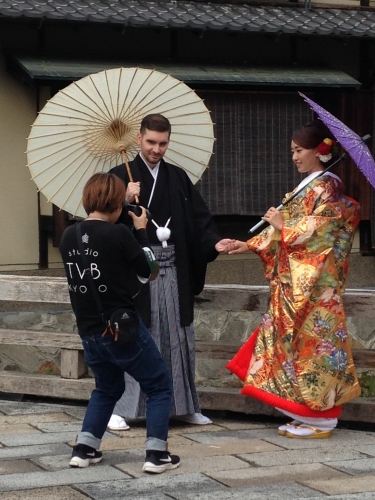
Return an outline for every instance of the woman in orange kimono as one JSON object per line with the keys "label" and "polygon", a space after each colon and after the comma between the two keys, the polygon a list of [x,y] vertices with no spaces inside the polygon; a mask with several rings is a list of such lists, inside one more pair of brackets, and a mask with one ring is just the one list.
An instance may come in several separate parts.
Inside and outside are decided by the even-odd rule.
{"label": "woman in orange kimono", "polygon": [[[253,251],[262,259],[270,289],[270,302],[261,324],[226,367],[244,381],[243,394],[256,398],[276,408],[294,420],[280,427],[277,433],[292,438],[309,439],[330,437],[341,411],[342,404],[360,395],[360,389],[353,361],[342,298],[348,269],[348,261],[356,227],[360,219],[360,207],[356,201],[343,195],[343,183],[335,174],[322,172],[337,150],[336,144],[331,134],[321,121],[317,120],[293,133],[291,145],[293,160],[299,172],[309,174],[294,191],[286,195],[282,209],[270,208],[262,219],[271,224],[258,235],[245,242],[237,240],[226,249],[231,254]],[[303,185],[303,189],[288,203],[284,203]]]}

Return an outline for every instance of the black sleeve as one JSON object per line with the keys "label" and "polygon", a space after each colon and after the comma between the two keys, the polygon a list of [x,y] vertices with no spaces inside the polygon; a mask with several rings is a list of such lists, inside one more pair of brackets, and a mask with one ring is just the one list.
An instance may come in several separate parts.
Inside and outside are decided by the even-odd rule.
{"label": "black sleeve", "polygon": [[148,263],[147,259],[143,251],[138,254],[138,256],[131,260],[130,264],[136,273],[136,274],[142,278],[148,279],[149,278],[151,273],[149,264]]}
{"label": "black sleeve", "polygon": [[208,208],[200,193],[188,178],[188,185],[190,189],[190,195],[192,210],[192,214],[194,222],[196,248],[199,248],[199,258],[205,259],[207,263],[213,261],[219,255],[215,248],[216,243],[220,241],[221,238]]}
{"label": "black sleeve", "polygon": [[147,280],[150,276],[151,272],[148,260],[143,250],[142,246],[149,246],[149,242],[146,230],[142,229],[135,231],[130,231],[124,224],[114,225],[118,243],[121,244],[122,252],[130,266],[132,268],[136,275]]}
{"label": "black sleeve", "polygon": [[147,231],[146,229],[137,229],[139,230],[134,230],[134,235],[141,247],[150,247],[150,244],[148,236]]}

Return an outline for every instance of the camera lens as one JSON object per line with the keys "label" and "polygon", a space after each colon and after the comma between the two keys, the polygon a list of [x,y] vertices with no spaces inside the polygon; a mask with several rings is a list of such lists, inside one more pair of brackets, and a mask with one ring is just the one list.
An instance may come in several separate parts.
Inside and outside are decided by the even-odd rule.
{"label": "camera lens", "polygon": [[[134,213],[137,217],[140,217],[142,214],[142,208],[141,206],[132,204],[124,203],[123,207],[128,211],[130,211]],[[150,213],[148,209],[146,209],[146,215],[149,220],[152,218]]]}

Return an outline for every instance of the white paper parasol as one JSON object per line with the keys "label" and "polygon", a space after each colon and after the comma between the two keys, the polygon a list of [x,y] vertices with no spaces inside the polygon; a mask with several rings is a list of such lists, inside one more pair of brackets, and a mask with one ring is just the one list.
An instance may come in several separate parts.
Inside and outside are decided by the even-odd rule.
{"label": "white paper parasol", "polygon": [[166,74],[154,70],[138,68],[116,68],[89,75],[61,90],[43,107],[32,126],[27,145],[27,159],[32,178],[47,200],[73,215],[86,217],[81,201],[83,187],[91,175],[99,171],[107,171],[114,166],[133,158],[139,152],[136,138],[143,116],[152,113],[160,113],[168,118],[172,126],[171,140],[164,160],[183,168],[194,183],[200,179],[211,157],[214,140],[213,125],[208,109],[194,91],[182,82]]}

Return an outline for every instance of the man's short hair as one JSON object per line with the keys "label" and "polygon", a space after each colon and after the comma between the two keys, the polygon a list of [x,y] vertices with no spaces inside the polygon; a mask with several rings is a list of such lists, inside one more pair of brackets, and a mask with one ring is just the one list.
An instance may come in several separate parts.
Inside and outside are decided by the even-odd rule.
{"label": "man's short hair", "polygon": [[147,115],[143,118],[141,123],[140,130],[141,135],[145,135],[146,129],[151,131],[164,132],[168,132],[169,137],[171,133],[171,125],[168,119],[160,114],[156,113]]}
{"label": "man's short hair", "polygon": [[112,213],[121,207],[125,199],[126,189],[122,180],[114,174],[107,172],[98,172],[91,176],[87,182],[83,190],[82,203],[87,214],[97,211],[104,213]]}

